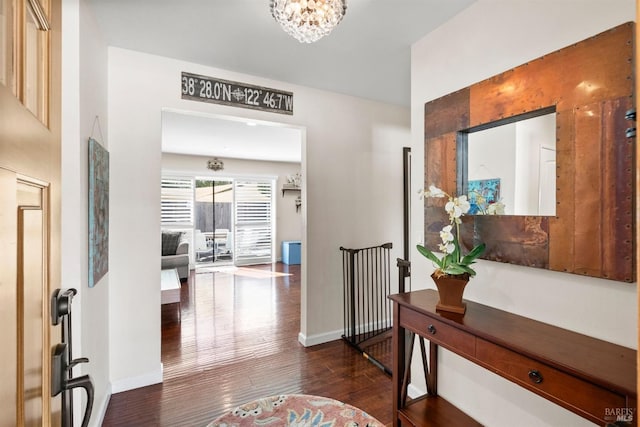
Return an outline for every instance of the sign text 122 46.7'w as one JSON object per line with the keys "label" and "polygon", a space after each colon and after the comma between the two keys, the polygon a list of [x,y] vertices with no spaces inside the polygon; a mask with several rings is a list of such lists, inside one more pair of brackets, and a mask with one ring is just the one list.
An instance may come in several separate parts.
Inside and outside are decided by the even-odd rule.
{"label": "sign text 122 46.7'w", "polygon": [[229,105],[240,107],[293,115],[293,93],[274,89],[251,85],[188,73],[182,71],[181,83],[182,98],[197,101]]}

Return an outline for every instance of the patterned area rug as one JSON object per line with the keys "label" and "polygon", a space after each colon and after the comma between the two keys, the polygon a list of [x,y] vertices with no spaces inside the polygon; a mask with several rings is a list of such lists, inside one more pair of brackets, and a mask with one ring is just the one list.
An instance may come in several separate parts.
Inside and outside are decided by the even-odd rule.
{"label": "patterned area rug", "polygon": [[261,399],[242,405],[211,423],[207,427],[218,427],[279,426],[302,427],[384,427],[381,423],[361,410],[352,406],[333,399],[323,397],[307,395],[280,395]]}

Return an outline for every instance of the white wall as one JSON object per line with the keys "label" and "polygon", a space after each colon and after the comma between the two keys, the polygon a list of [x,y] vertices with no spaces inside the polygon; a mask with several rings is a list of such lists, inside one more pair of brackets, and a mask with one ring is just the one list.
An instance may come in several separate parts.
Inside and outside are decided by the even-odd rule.
{"label": "white wall", "polygon": [[[554,153],[553,157],[555,166],[556,128],[556,114],[553,113],[514,123],[516,148],[515,161],[517,173],[515,179],[515,197],[514,210],[516,215],[555,215],[555,181],[556,171],[554,166],[551,173],[543,168],[541,162],[541,153],[543,149],[551,149]],[[545,194],[541,194],[541,186],[542,182],[549,182],[550,191]],[[541,208],[546,204],[553,208],[552,212],[540,213]],[[548,201],[541,204],[541,198],[546,196]],[[545,171],[552,176],[545,180]]]}
{"label": "white wall", "polygon": [[168,153],[162,153],[162,173],[174,173],[185,174],[193,176],[228,177],[232,178],[246,176],[252,176],[277,177],[275,205],[276,209],[276,234],[275,238],[276,248],[276,259],[281,261],[281,247],[280,243],[284,240],[302,240],[302,213],[295,208],[295,198],[300,194],[288,192],[283,196],[281,190],[283,184],[287,182],[287,176],[301,172],[301,163],[281,162],[272,162],[237,159],[221,158],[224,162],[224,171],[214,172],[206,168],[209,157],[184,155]]}
{"label": "white wall", "polygon": [[476,180],[500,178],[500,199],[505,206],[505,214],[513,214],[516,182],[516,142],[515,124],[505,125],[469,134],[468,155],[469,162],[468,167],[468,181]]}
{"label": "white wall", "polygon": [[[402,217],[402,147],[409,143],[409,113],[407,109],[370,101],[117,48],[109,48],[109,145],[111,156],[111,197],[110,282],[111,292],[110,337],[111,376],[114,392],[161,381],[160,350],[160,256],[160,230],[161,110],[166,108],[215,114],[241,116],[257,120],[274,121],[303,128],[303,203],[301,340],[307,344],[338,338],[342,330],[342,267],[339,246],[360,247],[391,241],[395,244],[392,259],[401,253]],[[180,99],[180,71],[185,71],[294,92],[294,114],[290,116]]]}
{"label": "white wall", "polygon": [[[500,198],[505,207],[505,214],[510,215],[539,215],[539,203],[541,176],[540,153],[543,147],[555,150],[556,113],[548,114],[499,126],[468,134],[468,181],[500,178]],[[547,203],[554,209],[544,215],[555,215],[555,168],[549,182],[553,194],[546,193]]]}
{"label": "white wall", "polygon": [[[501,0],[480,0],[412,46],[412,95],[411,108],[413,164],[412,181],[415,189],[422,187],[424,168],[424,103],[591,36],[622,23],[635,20],[634,0],[615,1],[615,8],[609,0],[562,1],[552,0],[523,1]],[[480,261],[476,269],[478,273],[465,290],[465,298],[636,349],[636,326],[637,322],[636,285],[484,261]],[[495,426],[528,425],[570,426],[591,424],[567,411],[441,349],[439,368],[439,392],[485,425]],[[428,277],[432,270],[431,264],[414,251],[412,255],[413,288],[434,288]],[[416,198],[412,207],[412,244],[423,240],[424,217],[421,202]]]}
{"label": "white wall", "polygon": [[[74,288],[79,291],[73,302],[73,358],[88,357],[90,362],[74,369],[74,376],[89,374],[92,378],[95,390],[94,405],[91,425],[100,425],[111,393],[109,377],[109,274],[105,275],[92,289],[88,287],[88,140],[90,135],[108,149],[107,128],[107,49],[91,12],[83,0],[63,0],[63,36],[62,169],[62,288]],[[74,414],[78,426],[83,410],[79,400],[85,396],[78,390],[74,395],[76,402]],[[96,123],[95,116],[99,116],[101,133]]]}

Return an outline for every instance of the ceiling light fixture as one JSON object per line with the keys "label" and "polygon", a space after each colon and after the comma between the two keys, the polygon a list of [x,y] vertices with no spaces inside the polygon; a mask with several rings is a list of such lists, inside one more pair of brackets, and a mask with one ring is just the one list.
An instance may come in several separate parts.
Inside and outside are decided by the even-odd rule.
{"label": "ceiling light fixture", "polygon": [[224,166],[224,165],[223,161],[217,158],[208,161],[207,164],[207,168],[212,170],[214,171],[218,171],[223,170]]}
{"label": "ceiling light fixture", "polygon": [[285,31],[302,43],[312,43],[329,34],[342,20],[346,12],[346,0],[270,0],[270,7],[272,15]]}

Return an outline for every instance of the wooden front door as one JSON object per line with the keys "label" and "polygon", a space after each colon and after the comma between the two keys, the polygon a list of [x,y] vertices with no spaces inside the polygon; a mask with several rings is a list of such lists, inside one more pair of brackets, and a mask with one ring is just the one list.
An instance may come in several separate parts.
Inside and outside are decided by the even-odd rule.
{"label": "wooden front door", "polygon": [[51,292],[60,285],[60,24],[60,2],[56,0],[0,0],[0,305],[0,367],[0,426],[55,426],[60,424],[60,397],[51,398],[51,349],[60,339],[60,330],[51,326],[49,301]]}

